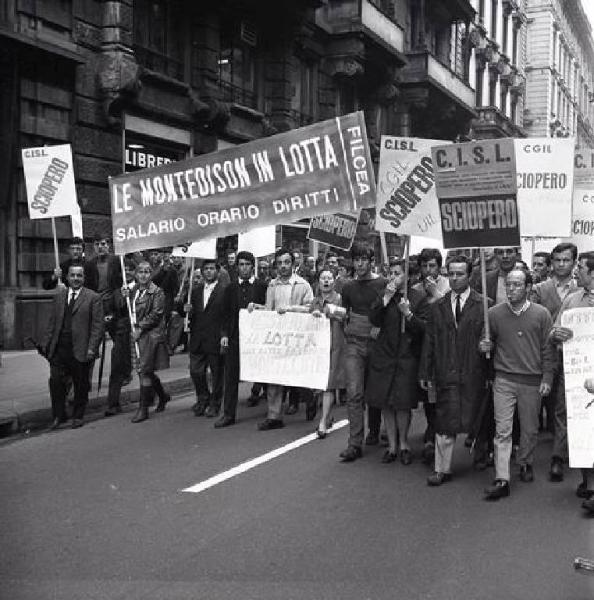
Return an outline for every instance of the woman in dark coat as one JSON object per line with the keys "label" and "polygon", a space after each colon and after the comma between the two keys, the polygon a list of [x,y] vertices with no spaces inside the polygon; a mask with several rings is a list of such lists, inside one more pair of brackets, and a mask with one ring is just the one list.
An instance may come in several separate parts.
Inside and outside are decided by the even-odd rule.
{"label": "woman in dark coat", "polygon": [[[370,314],[370,322],[381,330],[371,349],[368,376],[364,399],[368,405],[382,409],[389,442],[389,447],[381,461],[386,462],[393,462],[397,455],[396,443],[399,441],[401,463],[407,465],[412,462],[412,455],[408,441],[408,436],[413,408],[417,406],[419,393],[418,382],[418,367],[421,354],[425,323],[429,308],[425,295],[415,290],[409,290],[408,301],[404,299],[402,292],[404,288],[404,261],[399,260],[390,263],[390,279],[383,296],[372,307]],[[403,318],[405,323],[405,331],[401,332]]]}
{"label": "woman in dark coat", "polygon": [[171,397],[164,390],[160,380],[155,371],[169,368],[169,355],[166,344],[166,333],[164,317],[164,309],[165,299],[163,291],[151,281],[151,268],[148,262],[142,261],[137,265],[135,274],[136,286],[132,291],[126,287],[122,288],[122,295],[131,299],[133,321],[134,325],[132,331],[132,343],[137,346],[139,353],[138,357],[134,346],[133,351],[133,357],[137,371],[140,377],[140,397],[139,408],[132,420],[133,424],[149,419],[148,407],[152,405],[156,393],[160,399],[155,412],[161,412]]}

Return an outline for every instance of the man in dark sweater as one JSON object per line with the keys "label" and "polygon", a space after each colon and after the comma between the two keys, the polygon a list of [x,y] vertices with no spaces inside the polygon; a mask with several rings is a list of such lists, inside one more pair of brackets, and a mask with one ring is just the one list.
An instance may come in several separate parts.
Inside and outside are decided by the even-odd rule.
{"label": "man in dark sweater", "polygon": [[513,269],[507,276],[505,286],[508,301],[491,308],[488,314],[492,340],[483,339],[479,345],[481,352],[494,352],[495,381],[493,387],[496,431],[494,443],[495,453],[495,480],[493,485],[485,490],[485,500],[497,500],[510,494],[510,463],[512,447],[512,433],[514,409],[517,403],[521,429],[518,457],[521,481],[532,482],[534,477],[532,467],[534,451],[537,443],[541,398],[550,393],[555,364],[554,349],[548,338],[553,324],[548,310],[527,300],[532,282],[530,274],[522,270]]}
{"label": "man in dark sweater", "polygon": [[[364,414],[363,403],[365,380],[368,364],[370,346],[373,336],[377,337],[377,332],[370,322],[369,317],[371,307],[382,295],[387,282],[383,277],[374,275],[371,270],[374,253],[372,248],[364,243],[354,243],[351,252],[356,279],[347,282],[342,291],[342,303],[347,312],[348,320],[345,326],[345,344],[343,357],[345,369],[347,396],[347,408],[350,427],[348,446],[339,456],[345,462],[351,462],[361,457],[364,431]],[[378,443],[381,414],[381,409],[369,409],[369,424],[370,432],[367,442],[368,446]]]}

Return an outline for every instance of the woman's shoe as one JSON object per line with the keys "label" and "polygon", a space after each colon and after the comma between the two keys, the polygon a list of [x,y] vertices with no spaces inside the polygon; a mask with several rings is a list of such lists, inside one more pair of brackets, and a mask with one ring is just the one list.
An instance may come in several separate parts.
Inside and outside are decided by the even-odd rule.
{"label": "woman's shoe", "polygon": [[316,429],[316,431],[318,439],[325,439],[327,435],[327,432],[325,431],[321,431],[320,429]]}
{"label": "woman's shoe", "polygon": [[160,397],[157,405],[154,411],[155,413],[162,412],[164,411],[167,403],[171,400],[171,396],[169,394],[165,394],[165,395]]}
{"label": "woman's shoe", "polygon": [[333,417],[329,417],[326,421],[326,428],[327,430],[331,428],[333,428],[332,427],[334,423],[334,419]]}
{"label": "woman's shoe", "polygon": [[410,465],[412,462],[412,454],[410,450],[411,449],[404,449],[400,451],[400,460],[403,465]]}
{"label": "woman's shoe", "polygon": [[397,454],[392,452],[388,450],[386,450],[381,460],[382,463],[390,463],[395,462],[397,458]]}

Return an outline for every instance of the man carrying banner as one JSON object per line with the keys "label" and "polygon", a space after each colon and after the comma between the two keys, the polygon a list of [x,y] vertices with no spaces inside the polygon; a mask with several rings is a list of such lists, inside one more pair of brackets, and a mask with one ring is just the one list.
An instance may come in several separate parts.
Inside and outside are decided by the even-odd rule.
{"label": "man carrying banner", "polygon": [[223,428],[234,424],[236,419],[236,412],[238,397],[238,388],[240,371],[239,338],[239,310],[247,309],[250,304],[263,306],[266,301],[267,286],[254,277],[255,257],[251,252],[241,251],[236,256],[238,278],[234,280],[225,288],[223,298],[221,337],[221,347],[225,353],[224,413],[214,424],[215,428]]}
{"label": "man carrying banner", "polygon": [[[270,282],[267,292],[266,303],[266,310],[275,310],[281,314],[285,313],[292,307],[309,305],[313,300],[313,293],[309,283],[295,272],[295,253],[285,248],[281,248],[275,252],[275,259],[277,270],[277,277]],[[282,404],[285,387],[280,385],[269,384],[267,391],[268,412],[267,418],[258,424],[258,429],[263,431],[285,427],[282,418]]]}
{"label": "man carrying banner", "polygon": [[104,333],[103,312],[101,298],[97,293],[84,287],[84,270],[82,265],[70,264],[67,274],[68,288],[59,288],[55,295],[44,339],[41,345],[50,364],[50,378],[49,383],[53,417],[52,429],[56,429],[67,419],[65,406],[66,382],[68,378],[72,379],[74,391],[74,402],[72,418],[72,428],[81,427],[88,398],[89,386],[89,370],[98,352],[99,345]]}
{"label": "man carrying banner", "polygon": [[[573,293],[567,295],[560,307],[553,327],[550,334],[550,339],[559,347],[559,353],[562,358],[562,343],[574,337],[571,329],[561,326],[561,319],[564,311],[574,308],[594,307],[594,252],[586,252],[579,255],[577,267],[577,283],[578,289]],[[551,481],[559,481],[563,480],[563,466],[568,457],[567,436],[567,420],[565,390],[565,379],[563,371],[563,361],[561,357],[560,369],[555,402],[555,434],[551,464]]]}
{"label": "man carrying banner", "polygon": [[490,308],[488,315],[492,340],[484,339],[478,344],[482,353],[494,353],[495,378],[493,387],[496,432],[494,441],[495,457],[495,480],[492,486],[485,490],[485,500],[496,500],[510,495],[510,463],[512,448],[512,433],[514,410],[517,404],[521,430],[518,460],[520,467],[520,477],[523,482],[531,482],[534,478],[532,465],[538,436],[539,415],[542,396],[549,395],[551,388],[555,363],[554,351],[549,339],[552,322],[549,312],[543,307],[529,302],[528,297],[532,281],[531,275],[521,270],[512,270],[507,276],[505,285],[508,301]]}
{"label": "man carrying banner", "polygon": [[427,480],[429,486],[439,486],[452,478],[451,467],[456,434],[468,433],[475,437],[478,432],[481,404],[486,401],[487,389],[487,362],[477,348],[482,335],[483,323],[482,297],[468,286],[473,262],[463,255],[451,259],[448,264],[448,273],[451,290],[442,298],[432,304],[423,347],[423,356],[419,373],[421,387],[427,389],[430,382],[436,394],[435,413],[435,471]]}

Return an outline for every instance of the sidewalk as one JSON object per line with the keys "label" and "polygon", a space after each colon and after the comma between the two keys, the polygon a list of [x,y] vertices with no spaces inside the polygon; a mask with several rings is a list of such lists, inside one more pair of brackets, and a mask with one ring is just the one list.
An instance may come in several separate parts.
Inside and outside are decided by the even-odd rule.
{"label": "sidewalk", "polygon": [[[0,358],[0,426],[4,430],[10,428],[14,432],[41,427],[51,423],[51,405],[48,386],[49,372],[49,363],[33,349],[32,351],[14,351],[2,352]],[[171,359],[171,368],[158,373],[169,393],[175,394],[183,393],[194,389],[189,374],[189,361],[188,354],[176,354]],[[102,410],[106,407],[107,390],[110,369],[111,341],[106,343],[106,357],[100,394],[97,396],[99,360],[95,362],[93,377],[87,412]],[[139,378],[134,377],[132,382],[122,390],[122,404],[138,401]]]}

